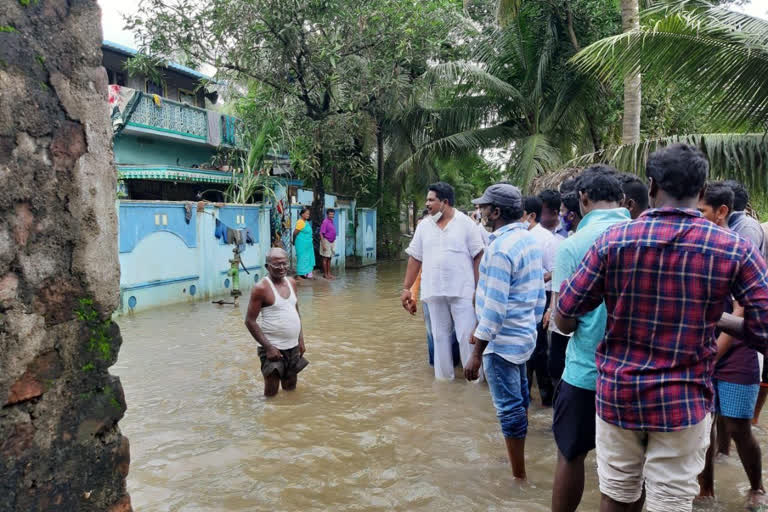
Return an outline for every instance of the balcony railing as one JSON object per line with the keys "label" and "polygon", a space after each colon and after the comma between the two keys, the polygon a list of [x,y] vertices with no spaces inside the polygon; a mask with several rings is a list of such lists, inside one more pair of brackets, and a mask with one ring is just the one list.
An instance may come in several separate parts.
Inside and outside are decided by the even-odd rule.
{"label": "balcony railing", "polygon": [[130,118],[128,125],[204,140],[208,138],[208,127],[206,110],[164,98],[160,99],[159,106],[151,95],[142,94]]}
{"label": "balcony railing", "polygon": [[162,132],[174,138],[191,139],[216,147],[222,145],[245,149],[244,122],[236,117],[182,103],[159,96],[156,102],[154,95],[144,93],[124,86],[109,85],[109,106],[114,130],[117,134],[121,129],[133,127],[145,131]]}

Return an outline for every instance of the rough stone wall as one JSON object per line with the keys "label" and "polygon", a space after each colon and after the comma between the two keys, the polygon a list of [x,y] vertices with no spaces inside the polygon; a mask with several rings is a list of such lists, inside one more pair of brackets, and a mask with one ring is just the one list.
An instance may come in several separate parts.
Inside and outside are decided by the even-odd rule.
{"label": "rough stone wall", "polygon": [[106,104],[107,82],[101,63],[100,13],[95,0],[3,0],[0,10],[0,511],[131,511],[125,483],[129,462],[129,445],[117,425],[126,408],[120,381],[107,370],[115,362],[121,341],[119,330],[109,319],[118,301],[119,266],[117,257],[116,174],[112,164],[111,133]]}

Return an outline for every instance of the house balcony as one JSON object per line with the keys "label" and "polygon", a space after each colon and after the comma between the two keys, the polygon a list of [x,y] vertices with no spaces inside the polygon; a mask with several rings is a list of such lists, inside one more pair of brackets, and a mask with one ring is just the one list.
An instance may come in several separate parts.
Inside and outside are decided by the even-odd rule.
{"label": "house balcony", "polygon": [[148,94],[130,88],[111,85],[109,99],[114,131],[133,135],[150,136],[157,138],[216,147],[244,147],[242,122],[237,118],[154,95]]}

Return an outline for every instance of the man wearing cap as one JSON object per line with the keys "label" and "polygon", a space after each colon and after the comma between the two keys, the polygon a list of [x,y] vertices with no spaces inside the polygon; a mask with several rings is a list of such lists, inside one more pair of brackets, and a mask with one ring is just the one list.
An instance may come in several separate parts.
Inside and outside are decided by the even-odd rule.
{"label": "man wearing cap", "polygon": [[452,347],[454,330],[458,341],[462,364],[466,365],[471,353],[469,340],[476,323],[475,313],[472,302],[477,282],[478,269],[484,246],[480,231],[470,218],[454,208],[454,188],[446,183],[439,182],[429,186],[426,203],[428,218],[419,223],[407,251],[409,259],[401,295],[401,305],[413,315],[416,311],[411,289],[421,269],[421,301],[428,304],[431,327],[434,343],[434,370],[436,379],[454,379],[454,369]]}
{"label": "man wearing cap", "polygon": [[545,299],[541,250],[521,219],[524,213],[522,197],[518,188],[508,184],[497,184],[488,188],[481,198],[472,201],[480,206],[483,223],[493,229],[489,244],[480,263],[475,309],[478,325],[472,337],[474,348],[471,358],[465,366],[465,374],[468,380],[476,379],[482,363],[504,437],[514,479],[524,480],[526,476],[524,457],[524,446],[527,433],[527,412],[529,398],[525,364],[534,351],[537,333],[536,326],[544,313]]}

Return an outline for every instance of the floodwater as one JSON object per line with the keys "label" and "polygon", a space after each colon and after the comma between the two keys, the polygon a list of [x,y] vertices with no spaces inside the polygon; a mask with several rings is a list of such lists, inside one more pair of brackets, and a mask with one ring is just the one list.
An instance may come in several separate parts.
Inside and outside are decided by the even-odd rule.
{"label": "floodwater", "polygon": [[[463,381],[435,382],[427,358],[422,316],[410,317],[398,304],[404,266],[387,264],[348,273],[334,282],[319,281],[300,286],[299,299],[310,366],[299,375],[298,390],[265,400],[256,344],[243,325],[244,309],[203,303],[179,305],[119,318],[124,341],[114,373],[121,377],[129,408],[120,426],[130,440],[132,457],[128,486],[136,512],[175,511],[548,511],[556,452],[550,431],[551,411],[532,404],[526,454],[530,485],[513,484],[503,441],[486,386]],[[695,510],[739,511],[748,485],[733,447],[732,456],[716,465],[719,502]],[[588,459],[586,489],[580,510],[595,511],[600,501],[593,455]],[[762,430],[758,437],[765,451],[767,437]]]}

